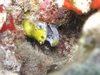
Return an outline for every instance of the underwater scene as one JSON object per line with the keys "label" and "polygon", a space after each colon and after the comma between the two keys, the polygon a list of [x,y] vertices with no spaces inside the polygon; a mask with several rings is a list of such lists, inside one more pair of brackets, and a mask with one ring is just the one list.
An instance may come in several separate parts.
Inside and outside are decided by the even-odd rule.
{"label": "underwater scene", "polygon": [[100,75],[100,25],[100,1],[98,0],[1,0],[0,3],[0,75]]}

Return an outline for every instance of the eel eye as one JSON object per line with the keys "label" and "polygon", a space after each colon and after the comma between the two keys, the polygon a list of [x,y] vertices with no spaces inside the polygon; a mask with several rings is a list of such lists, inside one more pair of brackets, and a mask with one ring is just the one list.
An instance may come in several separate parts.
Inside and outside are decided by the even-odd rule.
{"label": "eel eye", "polygon": [[42,25],[38,25],[37,28],[39,29],[43,29]]}
{"label": "eel eye", "polygon": [[42,39],[44,39],[44,36],[41,36]]}

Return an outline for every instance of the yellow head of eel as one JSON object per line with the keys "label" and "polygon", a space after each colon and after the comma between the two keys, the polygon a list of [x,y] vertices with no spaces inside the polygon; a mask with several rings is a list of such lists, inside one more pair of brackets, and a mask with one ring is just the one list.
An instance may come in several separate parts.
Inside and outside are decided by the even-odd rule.
{"label": "yellow head of eel", "polygon": [[47,23],[45,22],[39,21],[33,24],[29,19],[28,17],[27,19],[28,14],[26,12],[26,17],[23,21],[22,24],[25,32],[28,37],[30,37],[34,38],[41,44],[43,44],[45,42],[47,35]]}

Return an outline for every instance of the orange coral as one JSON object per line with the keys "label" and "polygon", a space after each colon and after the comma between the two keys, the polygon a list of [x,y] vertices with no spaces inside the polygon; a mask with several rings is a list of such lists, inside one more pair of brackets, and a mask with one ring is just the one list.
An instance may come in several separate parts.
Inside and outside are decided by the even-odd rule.
{"label": "orange coral", "polygon": [[91,6],[89,6],[93,9],[100,9],[100,0],[92,0]]}
{"label": "orange coral", "polygon": [[74,11],[78,14],[82,14],[82,11],[78,9],[68,0],[64,0],[64,2],[63,7]]}
{"label": "orange coral", "polygon": [[[70,1],[71,0],[64,0],[64,2],[63,7],[74,11],[78,14],[85,14],[83,13],[82,12],[82,11],[76,8]],[[92,0],[92,2],[90,6],[91,9],[100,9],[100,0]]]}

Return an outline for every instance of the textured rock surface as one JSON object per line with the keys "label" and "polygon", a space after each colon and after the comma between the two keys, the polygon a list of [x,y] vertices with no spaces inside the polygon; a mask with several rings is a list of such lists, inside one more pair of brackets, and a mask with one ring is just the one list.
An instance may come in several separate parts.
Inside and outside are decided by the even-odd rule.
{"label": "textured rock surface", "polygon": [[[77,14],[69,10],[61,8],[58,9],[55,4],[54,8],[51,2],[51,5],[49,1],[50,0],[41,0],[39,1],[44,1],[42,5],[41,6],[43,8],[48,5],[50,4],[50,6],[48,6],[47,10],[43,11],[41,10],[42,13],[39,13],[40,9],[39,5],[37,4],[37,0],[12,0],[14,1],[12,5],[7,11],[8,11],[13,15],[14,21],[16,28],[17,29],[11,32],[8,30],[2,33],[0,33],[0,75],[7,75],[5,74],[14,75],[43,75],[48,74],[54,71],[59,70],[64,66],[66,66],[66,67],[63,71],[63,69],[60,71],[59,72],[50,74],[51,75],[67,74],[78,75],[86,75],[93,74],[100,75],[99,69],[100,69],[99,63],[100,58],[99,45],[99,36],[100,32],[99,31],[99,27],[94,30],[93,28],[93,32],[90,34],[84,36],[83,33],[81,34],[82,27],[84,18],[87,18],[87,15],[78,16]],[[58,25],[59,36],[60,34],[60,39],[59,44],[55,47],[50,47],[49,43],[46,40],[45,44],[41,45],[33,38],[28,38],[30,37],[25,36],[22,25],[21,24],[24,17],[24,13],[28,10],[30,10],[30,20],[34,22],[42,16],[47,18],[46,19],[46,20],[51,19],[54,24],[56,24],[57,27]],[[81,35],[82,35],[82,38],[81,39],[85,42],[80,45],[79,45],[78,41]],[[82,52],[87,48],[87,49],[94,48],[90,51],[91,50],[86,50],[86,53]],[[47,3],[47,5],[43,5],[46,1]],[[91,46],[91,44],[96,45],[98,46]],[[90,24],[89,26],[92,32],[91,26]],[[84,55],[82,56],[78,56],[82,54]],[[89,59],[85,59],[88,57],[89,57]],[[85,72],[86,74],[83,73]],[[94,37],[95,35],[95,39]],[[88,41],[88,45],[87,43]],[[91,53],[92,51],[92,55]],[[90,54],[90,58],[89,56]],[[66,65],[67,63],[67,67]],[[76,68],[77,66],[77,70]]]}

